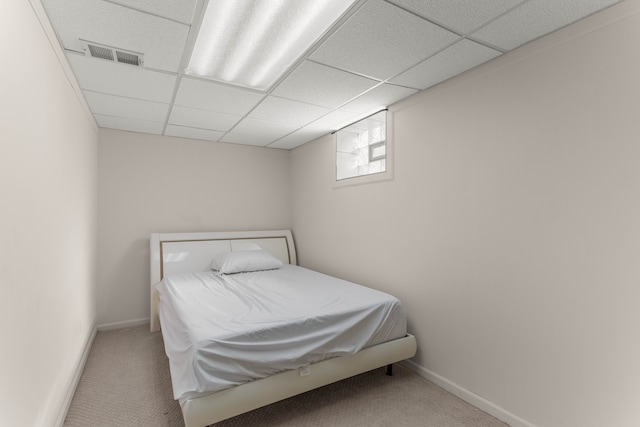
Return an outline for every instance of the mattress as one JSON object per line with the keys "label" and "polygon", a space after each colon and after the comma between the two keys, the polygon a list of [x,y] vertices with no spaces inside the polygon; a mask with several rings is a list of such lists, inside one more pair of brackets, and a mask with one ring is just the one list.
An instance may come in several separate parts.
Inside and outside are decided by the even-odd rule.
{"label": "mattress", "polygon": [[166,353],[169,358],[174,397],[180,400],[197,397],[287,370],[302,368],[312,363],[338,356],[353,354],[366,347],[406,336],[406,317],[401,303],[397,298],[379,291],[293,265],[286,265],[275,270],[223,275],[213,272],[198,272],[167,276],[157,286],[160,297],[159,313]]}

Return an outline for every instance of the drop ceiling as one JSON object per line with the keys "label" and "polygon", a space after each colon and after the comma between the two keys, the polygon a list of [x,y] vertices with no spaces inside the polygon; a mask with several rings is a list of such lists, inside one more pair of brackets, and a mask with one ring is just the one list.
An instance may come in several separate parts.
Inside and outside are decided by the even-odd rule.
{"label": "drop ceiling", "polygon": [[[284,149],[291,149],[351,123],[406,97],[450,78],[618,2],[609,0],[359,0],[296,62],[266,91],[253,90],[187,75],[185,71],[204,7],[204,0],[41,0],[92,113],[100,127],[171,136]],[[144,55],[144,66],[140,67],[84,56],[83,40]]]}

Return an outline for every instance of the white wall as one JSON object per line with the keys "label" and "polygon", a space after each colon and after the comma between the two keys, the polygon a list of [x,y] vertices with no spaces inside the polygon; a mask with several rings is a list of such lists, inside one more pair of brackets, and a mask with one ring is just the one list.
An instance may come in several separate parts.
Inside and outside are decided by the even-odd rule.
{"label": "white wall", "polygon": [[417,337],[419,348],[415,366],[424,374],[516,425],[561,426],[640,426],[640,309],[640,54],[640,1],[630,0],[393,106],[395,153],[394,181],[332,190],[332,137],[325,137],[292,151],[293,224],[300,264],[389,291],[405,301],[411,330]]}
{"label": "white wall", "polygon": [[135,320],[149,321],[149,237],[152,232],[214,231],[291,228],[290,163],[290,151],[150,135],[101,129],[99,139],[99,201],[98,324],[110,326],[123,325]]}
{"label": "white wall", "polygon": [[0,333],[2,345],[0,353],[0,426],[51,426],[62,421],[73,386],[74,375],[95,329],[96,308],[95,297],[96,270],[97,168],[97,129],[72,86],[76,83],[66,73],[47,34],[55,40],[47,25],[42,27],[35,9],[25,0],[3,0],[0,4],[0,49],[2,53],[0,77]]}

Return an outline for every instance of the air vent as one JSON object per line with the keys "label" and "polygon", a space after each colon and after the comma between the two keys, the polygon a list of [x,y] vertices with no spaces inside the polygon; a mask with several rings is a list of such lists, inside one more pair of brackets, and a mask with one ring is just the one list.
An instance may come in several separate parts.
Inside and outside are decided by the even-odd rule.
{"label": "air vent", "polygon": [[140,53],[129,51],[114,47],[103,45],[97,43],[80,40],[83,49],[86,56],[135,66],[142,67],[144,66],[144,55]]}
{"label": "air vent", "polygon": [[114,59],[112,50],[104,47],[89,44],[88,47],[90,56],[94,57],[108,60],[113,61]]}

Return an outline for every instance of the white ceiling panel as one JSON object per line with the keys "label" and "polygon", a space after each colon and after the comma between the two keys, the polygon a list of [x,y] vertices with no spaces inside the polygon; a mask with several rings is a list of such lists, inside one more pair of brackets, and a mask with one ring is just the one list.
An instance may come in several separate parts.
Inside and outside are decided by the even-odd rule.
{"label": "white ceiling panel", "polygon": [[318,138],[326,134],[324,130],[311,129],[307,128],[303,128],[272,143],[268,146],[272,148],[291,149]]}
{"label": "white ceiling panel", "polygon": [[397,77],[391,80],[391,82],[419,89],[425,89],[463,72],[500,55],[500,52],[474,42],[465,39],[452,46],[403,73]]}
{"label": "white ceiling panel", "polygon": [[476,29],[521,3],[525,0],[431,0],[427,1],[421,0],[388,0],[391,2],[431,21],[437,23],[457,32],[462,35],[466,34]]}
{"label": "white ceiling panel", "polygon": [[371,113],[386,108],[396,102],[417,92],[417,90],[405,87],[397,86],[389,84],[382,84],[342,107],[343,110],[352,111],[362,113]]}
{"label": "white ceiling panel", "polygon": [[303,137],[299,137],[290,139],[287,139],[290,137],[286,137],[276,141],[268,145],[268,148],[281,149],[289,150],[295,148],[308,142],[312,141],[318,138],[308,138],[304,137],[304,138],[304,142],[299,141]]}
{"label": "white ceiling panel", "polygon": [[94,92],[88,91],[84,91],[84,96],[92,111],[97,114],[152,121],[159,122],[164,122],[168,112],[169,104],[146,101]]}
{"label": "white ceiling panel", "polygon": [[111,2],[159,16],[174,20],[188,25],[192,22],[194,10],[196,4],[196,0],[111,0]]}
{"label": "white ceiling panel", "polygon": [[[357,0],[314,45],[310,47],[266,90],[252,90],[232,84],[195,77],[179,66],[189,58],[196,34],[194,23],[200,22],[206,0],[40,0],[99,126],[141,132],[289,149],[357,121],[408,96],[461,73],[512,49],[615,3],[619,0]],[[85,56],[80,39],[144,54],[144,68]],[[275,40],[279,37],[269,31],[282,13],[275,1],[264,0],[265,7],[274,7],[260,15],[261,24],[247,27],[268,30],[256,37]],[[250,55],[247,67],[268,70],[268,63],[277,60],[280,49],[266,55],[267,65],[258,63],[259,55]],[[213,55],[240,49],[239,35],[235,34]],[[226,9],[217,2],[209,2],[215,9],[212,13],[223,18]],[[242,6],[246,1],[229,2],[229,7]],[[304,0],[315,5],[321,0]],[[299,41],[310,33],[300,33]],[[305,22],[306,15],[296,22]],[[234,12],[242,15],[242,8]]]}
{"label": "white ceiling panel", "polygon": [[241,118],[241,116],[232,115],[204,110],[190,108],[179,106],[174,106],[169,119],[169,123],[171,124],[210,130],[223,131],[229,131]]}
{"label": "white ceiling panel", "polygon": [[266,136],[258,134],[243,134],[235,133],[231,132],[226,134],[220,141],[224,142],[245,145],[261,146],[262,147],[266,146],[277,138],[267,138]]}
{"label": "white ceiling panel", "polygon": [[326,130],[326,133],[332,132],[358,120],[362,118],[364,114],[357,112],[341,110],[335,110],[328,114],[306,126],[305,129],[314,130]]}
{"label": "white ceiling panel", "polygon": [[172,136],[203,140],[214,141],[219,141],[225,132],[215,131],[210,130],[187,127],[172,125],[168,125],[165,131],[165,135]]}
{"label": "white ceiling panel", "polygon": [[83,52],[79,39],[80,39],[145,54],[145,67],[155,69],[177,72],[189,31],[190,26],[101,0],[41,0],[45,7],[64,48],[78,52]]}
{"label": "white ceiling panel", "polygon": [[163,123],[150,121],[132,119],[119,117],[108,116],[97,114],[94,115],[99,127],[123,130],[128,131],[161,135],[163,128]]}
{"label": "white ceiling panel", "polygon": [[508,50],[514,49],[530,41],[587,16],[617,2],[613,0],[582,0],[569,2],[553,0],[531,0],[518,7],[471,35],[474,39]]}
{"label": "white ceiling panel", "polygon": [[374,78],[384,80],[396,75],[456,41],[459,36],[410,13],[381,0],[370,0],[361,8],[339,29],[311,55],[311,60]]}
{"label": "white ceiling panel", "polygon": [[287,98],[332,108],[336,108],[379,83],[378,81],[370,79],[313,62],[305,61],[274,90],[273,94]]}
{"label": "white ceiling panel", "polygon": [[271,96],[269,96],[252,111],[248,116],[250,118],[287,124],[299,127],[304,125],[330,112],[330,109],[304,103]]}
{"label": "white ceiling panel", "polygon": [[263,99],[265,95],[252,91],[242,89],[221,84],[215,82],[183,77],[180,82],[174,104],[178,105],[238,115],[245,115],[259,102]]}
{"label": "white ceiling panel", "polygon": [[115,63],[99,59],[91,58],[75,54],[67,54],[67,58],[82,89],[115,95],[166,103],[170,103],[177,76],[171,74],[156,72],[124,64]]}
{"label": "white ceiling panel", "polygon": [[266,140],[270,142],[274,140],[282,137],[296,130],[296,126],[285,124],[250,118],[245,118],[233,128],[233,133],[262,136]]}

